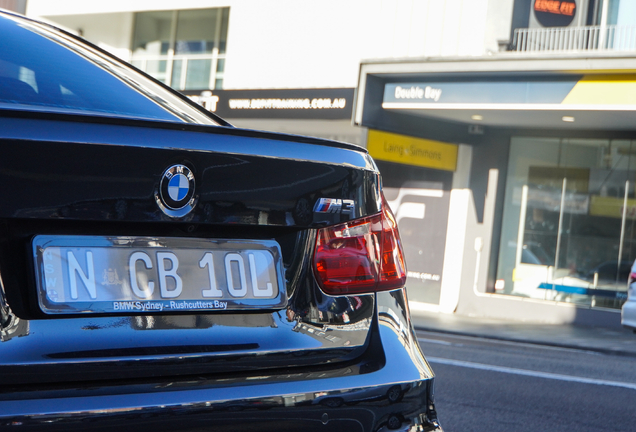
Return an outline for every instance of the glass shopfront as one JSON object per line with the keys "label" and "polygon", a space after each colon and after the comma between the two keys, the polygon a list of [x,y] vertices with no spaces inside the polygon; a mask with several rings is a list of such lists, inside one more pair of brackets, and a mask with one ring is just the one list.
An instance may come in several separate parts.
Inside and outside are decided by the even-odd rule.
{"label": "glass shopfront", "polygon": [[636,258],[636,201],[634,184],[636,180],[636,140],[543,138],[515,137],[511,141],[496,289],[498,293],[555,301],[569,302],[592,307],[619,308],[626,299],[627,281],[632,264]]}
{"label": "glass shopfront", "polygon": [[135,14],[135,21],[131,63],[157,79],[178,90],[207,89],[223,89],[229,16],[229,8],[214,8],[176,11],[153,11],[139,12]]}

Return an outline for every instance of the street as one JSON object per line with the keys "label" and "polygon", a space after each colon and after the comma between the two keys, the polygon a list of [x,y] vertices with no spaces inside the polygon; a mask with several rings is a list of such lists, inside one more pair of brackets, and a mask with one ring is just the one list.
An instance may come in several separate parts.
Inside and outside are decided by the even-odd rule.
{"label": "street", "polygon": [[636,397],[636,359],[628,356],[607,355],[589,351],[559,348],[438,333],[417,331],[419,342],[436,375],[436,404],[440,421],[446,432],[487,431],[491,432],[558,431],[568,432],[629,431],[635,430],[633,410]]}

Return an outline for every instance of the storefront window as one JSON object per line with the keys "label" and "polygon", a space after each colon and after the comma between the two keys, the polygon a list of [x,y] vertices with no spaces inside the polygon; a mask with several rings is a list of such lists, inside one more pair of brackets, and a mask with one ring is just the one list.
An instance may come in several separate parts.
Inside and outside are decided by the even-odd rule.
{"label": "storefront window", "polygon": [[557,139],[516,137],[512,139],[505,202],[496,291],[506,294],[556,301],[570,302],[595,307],[620,308],[626,297],[627,281],[633,261],[636,257],[636,200],[634,196],[634,184],[636,180],[636,142],[624,140]]}
{"label": "storefront window", "polygon": [[225,57],[229,16],[229,8],[218,8],[177,11],[159,11],[141,12],[136,14],[132,53],[132,63],[152,76],[178,90],[201,90],[222,88],[225,63]]}

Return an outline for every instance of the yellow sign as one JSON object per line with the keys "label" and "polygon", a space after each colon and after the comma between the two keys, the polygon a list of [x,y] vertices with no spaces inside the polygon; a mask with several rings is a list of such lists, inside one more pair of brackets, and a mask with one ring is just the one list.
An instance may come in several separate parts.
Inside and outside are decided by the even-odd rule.
{"label": "yellow sign", "polygon": [[[590,205],[590,215],[595,216],[601,216],[619,218],[623,218],[624,206],[625,203],[624,198],[606,197],[592,195]],[[636,219],[636,200],[632,199],[628,199],[625,214],[628,219]]]}
{"label": "yellow sign", "polygon": [[562,104],[579,105],[633,105],[636,98],[636,77],[633,75],[591,75],[582,77],[562,102]]}
{"label": "yellow sign", "polygon": [[436,141],[395,134],[373,130],[368,131],[367,147],[370,154],[374,159],[436,169],[451,171],[456,171],[458,149],[457,145]]}

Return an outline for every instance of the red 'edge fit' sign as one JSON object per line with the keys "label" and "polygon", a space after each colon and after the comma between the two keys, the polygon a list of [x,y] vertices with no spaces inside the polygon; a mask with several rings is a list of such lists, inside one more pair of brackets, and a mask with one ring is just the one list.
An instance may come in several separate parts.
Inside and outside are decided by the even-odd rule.
{"label": "red 'edge fit' sign", "polygon": [[545,27],[561,27],[569,25],[572,21],[576,13],[576,8],[577,6],[575,0],[535,0],[533,9],[538,22]]}

